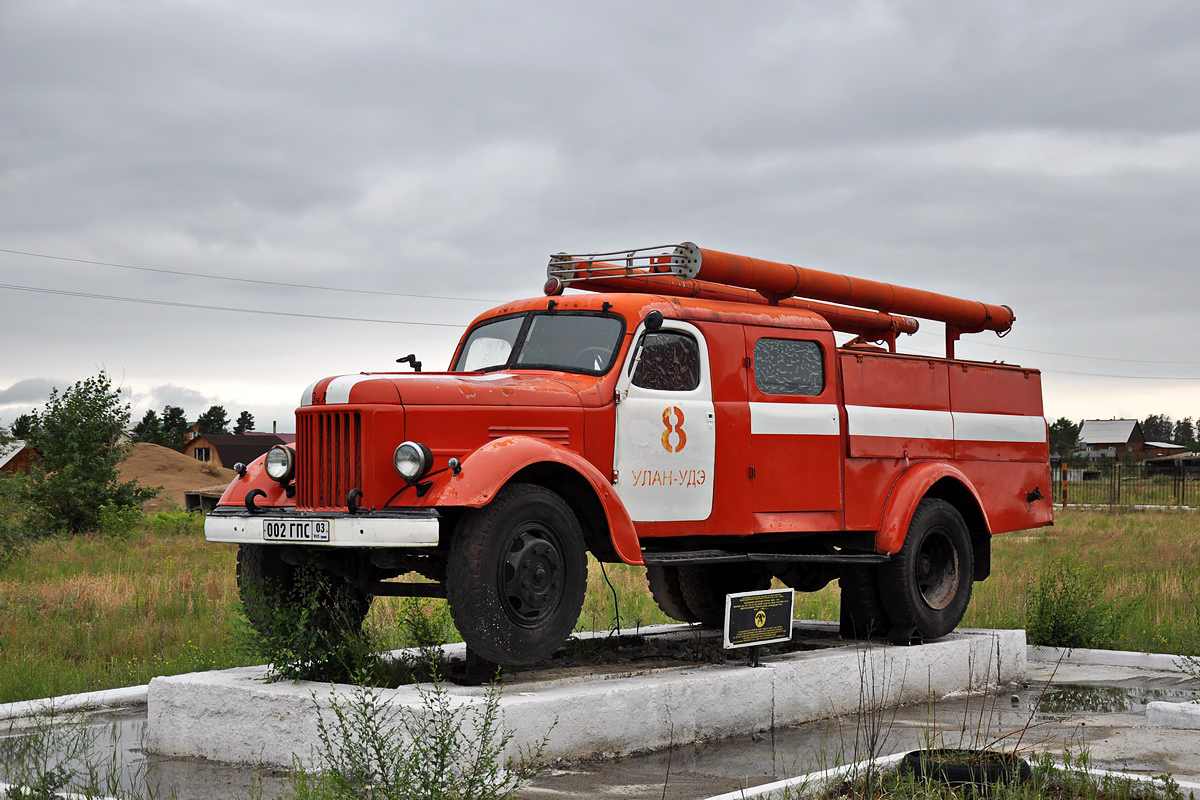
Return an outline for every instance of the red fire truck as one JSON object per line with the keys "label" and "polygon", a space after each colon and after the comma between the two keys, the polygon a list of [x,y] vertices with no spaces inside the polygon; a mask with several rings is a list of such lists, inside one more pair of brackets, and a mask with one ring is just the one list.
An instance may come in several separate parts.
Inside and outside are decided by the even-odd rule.
{"label": "red fire truck", "polygon": [[[544,297],[510,302],[480,315],[465,332],[445,372],[395,372],[334,376],[314,382],[302,394],[295,447],[280,446],[240,471],[205,524],[209,541],[238,543],[238,587],[247,598],[271,581],[287,586],[300,565],[313,564],[338,586],[341,608],[359,625],[374,595],[444,596],[464,641],[480,657],[509,664],[543,661],[565,641],[578,621],[586,587],[587,558],[645,566],[650,590],[664,612],[677,620],[719,627],[726,593],[766,588],[774,577],[802,592],[841,582],[841,632],[846,637],[886,636],[896,643],[943,637],[960,623],[975,582],[989,575],[991,535],[1052,524],[1047,436],[1037,369],[955,359],[954,344],[966,332],[1008,332],[1015,318],[1010,308],[683,245],[551,258]],[[945,323],[945,357],[898,353],[897,337],[917,331],[916,316]],[[427,580],[392,580],[412,572]]]}

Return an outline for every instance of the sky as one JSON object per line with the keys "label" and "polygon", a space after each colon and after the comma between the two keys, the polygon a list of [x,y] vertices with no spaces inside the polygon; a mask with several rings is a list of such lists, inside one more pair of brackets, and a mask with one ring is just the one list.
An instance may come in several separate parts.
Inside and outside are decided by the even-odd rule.
{"label": "sky", "polygon": [[[817,0],[809,2],[321,2],[306,0],[6,0],[0,4],[0,426],[43,404],[49,392],[105,370],[127,395],[135,422],[145,410],[179,404],[193,419],[212,404],[254,414],[258,429],[290,432],[302,388],[321,376],[395,369],[395,359],[414,351],[429,369],[444,367],[465,324],[493,304],[540,293],[549,253],[613,250],[688,240],[707,247],[1011,306],[1018,319],[1008,337],[966,336],[958,355],[1040,368],[1048,418],[1200,417],[1200,267],[1200,4],[1106,0],[989,3]],[[902,352],[937,353],[944,347],[936,323],[900,343]]]}

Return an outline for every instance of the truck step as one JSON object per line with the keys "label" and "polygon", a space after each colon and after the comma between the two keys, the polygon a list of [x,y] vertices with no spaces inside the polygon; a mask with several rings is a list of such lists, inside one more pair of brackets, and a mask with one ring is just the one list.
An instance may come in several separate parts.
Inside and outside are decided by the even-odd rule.
{"label": "truck step", "polygon": [[704,564],[759,562],[792,562],[842,564],[872,564],[885,563],[891,559],[887,554],[865,553],[801,554],[743,553],[714,549],[706,550],[663,552],[643,552],[643,560],[646,565],[669,566]]}

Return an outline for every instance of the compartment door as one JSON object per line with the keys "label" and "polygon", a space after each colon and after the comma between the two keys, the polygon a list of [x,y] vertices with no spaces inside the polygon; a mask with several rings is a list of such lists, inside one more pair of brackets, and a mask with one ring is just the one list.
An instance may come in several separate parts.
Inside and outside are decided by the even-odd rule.
{"label": "compartment door", "polygon": [[746,352],[750,368],[747,382],[750,407],[753,511],[762,512],[841,511],[843,500],[842,420],[837,400],[833,337],[813,332],[760,328],[746,328]]}

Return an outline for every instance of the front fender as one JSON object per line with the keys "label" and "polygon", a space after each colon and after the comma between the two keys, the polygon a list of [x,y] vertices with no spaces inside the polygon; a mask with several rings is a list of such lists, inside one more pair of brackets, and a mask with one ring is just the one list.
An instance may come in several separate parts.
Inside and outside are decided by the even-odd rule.
{"label": "front fender", "polygon": [[246,495],[254,489],[261,489],[265,495],[256,498],[255,505],[260,508],[286,506],[294,506],[294,498],[288,497],[285,488],[266,474],[265,467],[265,454],[257,458],[249,464],[243,474],[234,478],[225,490],[218,502],[217,506],[239,506],[244,507]]}
{"label": "front fender", "polygon": [[495,440],[479,448],[463,458],[460,472],[447,480],[436,482],[424,501],[428,505],[478,507],[486,505],[523,468],[542,463],[556,463],[568,467],[585,479],[597,496],[603,508],[611,540],[617,555],[626,563],[639,565],[643,563],[638,538],[631,519],[606,477],[589,462],[573,451],[534,437],[514,436]]}
{"label": "front fender", "polygon": [[912,466],[899,476],[890,493],[885,505],[881,525],[876,535],[875,548],[878,553],[896,554],[902,547],[914,514],[920,502],[935,484],[946,478],[954,480],[972,497],[989,532],[991,527],[976,489],[965,475],[955,467],[944,463],[924,462]]}

